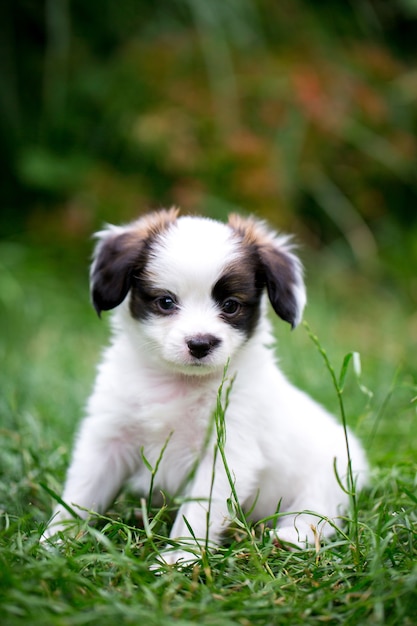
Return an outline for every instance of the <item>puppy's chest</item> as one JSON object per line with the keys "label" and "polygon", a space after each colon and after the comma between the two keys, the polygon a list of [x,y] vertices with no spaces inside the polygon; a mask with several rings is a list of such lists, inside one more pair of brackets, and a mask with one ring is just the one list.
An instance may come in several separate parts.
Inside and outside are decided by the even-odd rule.
{"label": "puppy's chest", "polygon": [[144,395],[135,408],[133,403],[132,408],[140,424],[141,437],[141,446],[146,457],[153,466],[159,462],[160,467],[185,464],[194,460],[202,451],[212,419],[213,410],[215,403],[215,393],[208,389],[190,391],[179,388],[162,387]]}
{"label": "puppy's chest", "polygon": [[151,476],[149,465],[157,470],[154,480],[154,486],[171,494],[176,494],[183,484],[195,464],[204,453],[205,443],[210,426],[213,404],[208,397],[200,396],[173,398],[164,402],[153,401],[142,405],[140,411],[140,436],[137,441],[137,453],[146,458],[146,462],[139,463],[137,470],[129,482],[134,490],[146,493],[149,488]]}

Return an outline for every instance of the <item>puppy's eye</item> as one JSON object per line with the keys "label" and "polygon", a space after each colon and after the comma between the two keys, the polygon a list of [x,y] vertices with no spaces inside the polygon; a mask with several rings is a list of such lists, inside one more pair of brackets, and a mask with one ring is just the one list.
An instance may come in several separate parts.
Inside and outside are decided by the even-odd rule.
{"label": "puppy's eye", "polygon": [[156,299],[155,303],[159,311],[164,314],[168,314],[172,313],[177,309],[177,305],[173,297],[169,296],[163,296]]}
{"label": "puppy's eye", "polygon": [[227,316],[233,316],[237,314],[240,310],[241,306],[240,302],[235,299],[231,298],[225,300],[222,304],[221,309],[223,313]]}

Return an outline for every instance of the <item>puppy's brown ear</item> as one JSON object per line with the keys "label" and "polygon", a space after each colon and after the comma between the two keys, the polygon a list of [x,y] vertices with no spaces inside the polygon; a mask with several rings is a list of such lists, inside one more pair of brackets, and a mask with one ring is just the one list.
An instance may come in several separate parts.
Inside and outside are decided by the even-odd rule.
{"label": "puppy's brown ear", "polygon": [[162,233],[176,221],[179,211],[175,206],[167,210],[163,209],[150,213],[123,227],[110,226],[105,230],[101,231],[96,234],[98,241],[95,249],[93,262],[90,274],[90,283],[92,302],[99,316],[103,312],[114,308],[123,302],[127,295],[131,286],[133,273],[141,273],[144,263],[144,252],[154,239]]}
{"label": "puppy's brown ear", "polygon": [[243,218],[233,213],[229,218],[229,224],[239,237],[243,245],[256,250],[260,265],[259,279],[264,283],[272,306],[277,315],[285,321],[289,322],[293,328],[300,322],[306,301],[306,295],[301,262],[293,252],[287,236],[278,234],[268,228],[265,223],[253,218]]}
{"label": "puppy's brown ear", "polygon": [[118,233],[116,230],[108,229],[97,234],[99,241],[96,247],[90,277],[90,285],[92,302],[99,316],[105,311],[115,308],[124,300],[131,286],[131,276],[136,262],[140,255],[143,246],[142,242],[133,240],[131,233],[127,232]]}
{"label": "puppy's brown ear", "polygon": [[289,251],[286,245],[280,244],[278,239],[277,241],[260,247],[259,251],[268,295],[271,303],[274,310],[283,320],[289,322],[293,329],[298,325],[301,320],[306,300],[305,286],[303,280],[301,263],[295,255]]}

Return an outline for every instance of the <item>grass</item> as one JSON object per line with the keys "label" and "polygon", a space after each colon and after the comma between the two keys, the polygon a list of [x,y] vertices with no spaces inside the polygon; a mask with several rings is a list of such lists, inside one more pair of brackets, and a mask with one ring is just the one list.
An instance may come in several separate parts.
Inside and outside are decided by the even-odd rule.
{"label": "grass", "polygon": [[[282,364],[292,378],[337,413],[340,402],[347,420],[364,440],[374,467],[372,484],[355,502],[343,531],[317,550],[288,553],[273,545],[261,525],[247,531],[245,524],[238,525],[225,546],[215,554],[205,554],[200,564],[180,570],[173,568],[158,576],[150,569],[169,532],[170,514],[168,507],[147,514],[147,508],[128,494],[123,494],[110,512],[99,519],[96,528],[86,528],[80,521],[80,533],[65,537],[57,549],[47,550],[37,542],[52,509],[50,490],[60,493],[75,430],[94,376],[94,365],[107,335],[106,325],[98,321],[88,303],[87,284],[78,271],[79,261],[47,256],[46,252],[3,243],[0,251],[5,263],[0,272],[1,355],[0,439],[0,608],[2,626],[23,624],[65,626],[111,624],[183,625],[192,623],[229,625],[312,624],[356,624],[413,625],[417,619],[417,525],[415,376],[410,345],[410,320],[394,295],[349,286],[347,274],[343,291],[333,285],[331,275],[323,275],[310,288],[311,303],[306,316],[321,345],[319,351],[304,327],[291,334],[281,325],[277,326]],[[345,358],[350,351],[360,351],[363,371],[359,380]],[[320,351],[324,345],[327,359],[335,374],[333,379]]]}

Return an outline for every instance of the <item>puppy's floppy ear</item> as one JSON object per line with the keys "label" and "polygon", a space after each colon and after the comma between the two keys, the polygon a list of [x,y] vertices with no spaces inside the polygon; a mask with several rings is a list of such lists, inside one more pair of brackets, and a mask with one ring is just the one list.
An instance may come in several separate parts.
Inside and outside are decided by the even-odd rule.
{"label": "puppy's floppy ear", "polygon": [[130,232],[121,232],[115,227],[111,227],[107,230],[96,233],[99,241],[96,247],[90,275],[90,285],[92,302],[99,316],[101,312],[112,309],[120,304],[125,298],[131,286],[131,275],[143,247],[143,241],[134,241]]}
{"label": "puppy's floppy ear", "polygon": [[145,263],[144,254],[151,242],[176,221],[179,211],[175,206],[167,210],[163,209],[148,214],[125,226],[119,227],[110,225],[107,229],[96,233],[97,242],[90,274],[90,285],[92,301],[99,316],[101,312],[115,308],[125,299],[131,286],[133,273],[140,273]]}
{"label": "puppy's floppy ear", "polygon": [[277,314],[285,321],[291,324],[292,328],[295,328],[301,320],[306,301],[306,295],[302,272],[302,267],[299,260],[289,249],[287,243],[279,243],[279,238],[276,241],[260,247],[259,251],[265,278],[265,282],[269,298],[273,308]]}
{"label": "puppy's floppy ear", "polygon": [[255,249],[260,263],[260,279],[266,287],[269,298],[273,308],[279,317],[291,324],[293,329],[300,322],[306,301],[306,295],[301,262],[292,251],[293,248],[289,242],[289,236],[279,235],[272,231],[261,221],[251,218],[243,218],[234,214],[229,216],[229,224],[240,237],[243,244]]}

